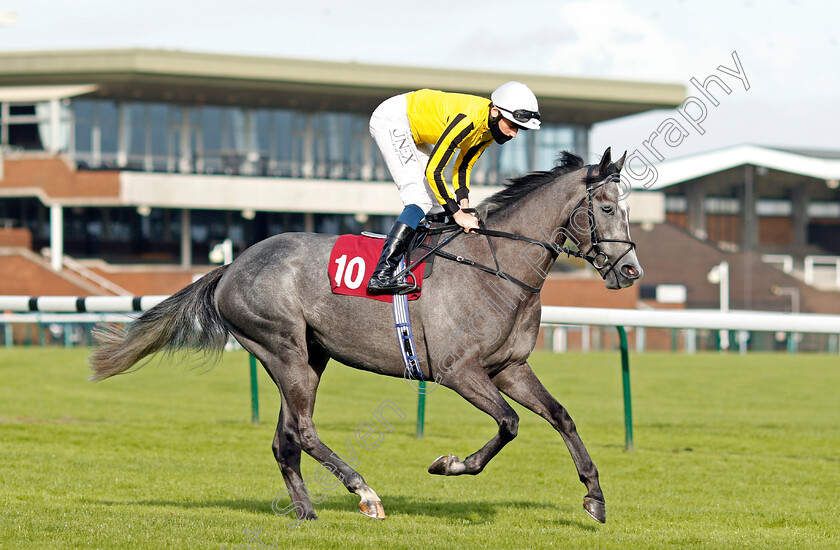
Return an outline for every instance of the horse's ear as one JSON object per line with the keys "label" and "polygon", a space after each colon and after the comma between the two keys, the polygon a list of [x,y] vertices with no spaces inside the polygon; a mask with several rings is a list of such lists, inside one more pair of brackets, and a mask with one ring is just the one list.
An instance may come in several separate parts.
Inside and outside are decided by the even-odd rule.
{"label": "horse's ear", "polygon": [[623,155],[619,160],[615,162],[615,166],[618,172],[619,171],[620,173],[626,158],[627,152],[626,149]]}
{"label": "horse's ear", "polygon": [[603,155],[600,163],[598,167],[598,174],[599,178],[604,176],[607,172],[609,166],[611,162],[611,149],[609,146],[605,151]]}

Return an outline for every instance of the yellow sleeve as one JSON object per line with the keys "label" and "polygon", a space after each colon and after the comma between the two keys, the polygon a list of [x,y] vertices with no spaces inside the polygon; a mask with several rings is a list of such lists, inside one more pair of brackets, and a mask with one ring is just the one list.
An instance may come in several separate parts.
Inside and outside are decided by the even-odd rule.
{"label": "yellow sleeve", "polygon": [[456,202],[460,204],[461,199],[468,198],[471,171],[474,164],[484,151],[490,144],[493,140],[488,140],[477,144],[465,151],[461,150],[454,166],[453,177],[453,185],[455,193]]}
{"label": "yellow sleeve", "polygon": [[459,207],[452,194],[447,187],[444,178],[444,170],[461,142],[474,130],[474,125],[465,114],[461,113],[453,117],[436,143],[430,156],[426,169],[426,177],[435,196],[446,212],[451,215],[458,211]]}

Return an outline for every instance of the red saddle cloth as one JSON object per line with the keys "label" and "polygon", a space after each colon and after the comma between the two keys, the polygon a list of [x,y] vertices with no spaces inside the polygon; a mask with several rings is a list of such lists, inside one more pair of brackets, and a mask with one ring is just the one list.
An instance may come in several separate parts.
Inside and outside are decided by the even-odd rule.
{"label": "red saddle cloth", "polygon": [[[390,303],[394,300],[392,295],[375,295],[367,292],[367,283],[374,271],[382,250],[384,239],[369,237],[361,235],[341,235],[337,240],[332,250],[329,263],[328,272],[332,293],[353,296],[360,296]],[[415,300],[420,297],[420,290],[425,262],[412,268],[411,272],[414,276],[419,291],[407,295],[408,300]]]}

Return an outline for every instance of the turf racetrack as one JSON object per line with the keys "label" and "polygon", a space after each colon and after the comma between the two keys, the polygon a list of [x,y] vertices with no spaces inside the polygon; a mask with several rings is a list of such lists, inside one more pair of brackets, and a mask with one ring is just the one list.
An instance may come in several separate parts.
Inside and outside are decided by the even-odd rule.
{"label": "turf racetrack", "polygon": [[[562,439],[541,419],[517,406],[520,417],[519,435],[478,476],[438,477],[425,472],[436,456],[452,452],[462,458],[484,444],[496,430],[494,422],[442,387],[428,396],[424,440],[414,439],[417,396],[400,380],[382,378],[331,363],[322,382],[314,419],[323,441],[346,457],[350,440],[361,473],[382,499],[388,517],[382,522],[358,514],[358,498],[319,473],[316,463],[305,456],[303,467],[320,521],[294,525],[292,513],[278,517],[271,506],[282,512],[289,504],[282,479],[270,450],[279,404],[278,394],[265,373],[260,371],[260,425],[251,425],[247,355],[229,352],[212,371],[173,365],[169,360],[147,365],[141,371],[95,384],[87,382],[86,350],[15,348],[0,351],[0,548],[446,548],[840,548],[840,361],[835,355],[631,355],[636,451],[624,453],[619,354],[534,354],[532,365],[546,386],[569,409],[598,468],[607,503],[607,524],[599,525],[582,510],[583,490]],[[407,416],[403,419],[391,409],[380,409],[393,428],[391,433],[373,415],[387,399]]]}

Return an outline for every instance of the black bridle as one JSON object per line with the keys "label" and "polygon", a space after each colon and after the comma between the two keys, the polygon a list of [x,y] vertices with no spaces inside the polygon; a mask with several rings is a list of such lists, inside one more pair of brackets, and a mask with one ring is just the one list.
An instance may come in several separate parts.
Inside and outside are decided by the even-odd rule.
{"label": "black bridle", "polygon": [[[587,202],[587,218],[589,222],[590,238],[590,246],[587,251],[581,254],[572,254],[587,261],[598,271],[609,266],[609,270],[601,276],[605,279],[612,271],[618,281],[618,274],[614,273],[615,268],[625,256],[636,248],[634,241],[621,239],[602,239],[599,235],[595,219],[593,194],[595,190],[610,183],[620,183],[620,177],[618,173],[614,173],[605,179],[596,183],[588,182],[585,194],[572,211],[565,228],[571,223],[576,213],[585,201]],[[614,262],[610,262],[609,257],[601,250],[600,243],[623,243],[629,246]],[[600,258],[604,260],[599,262]]]}
{"label": "black bridle", "polygon": [[[448,224],[437,227],[426,227],[418,235],[418,242],[424,240],[427,235],[452,233],[433,247],[422,243],[415,248],[426,250],[419,258],[406,262],[407,266],[394,277],[398,279],[403,276],[412,277],[411,269],[433,254],[480,270],[507,280],[532,293],[540,293],[540,288],[529,285],[507,273],[501,269],[491,238],[496,237],[520,241],[540,246],[548,251],[555,260],[561,252],[571,257],[584,259],[599,271],[609,266],[609,270],[601,277],[605,279],[614,270],[619,261],[637,246],[630,240],[600,238],[595,221],[593,195],[594,191],[611,182],[618,183],[620,176],[616,173],[597,183],[587,183],[586,193],[573,210],[561,233],[567,236],[570,235],[568,227],[579,208],[587,201],[587,217],[589,221],[590,239],[590,247],[584,252],[559,245],[506,232],[487,229],[479,218],[479,228],[472,233],[486,235],[495,267],[487,266],[466,258],[445,252],[442,248],[464,232],[458,224]],[[600,243],[624,243],[630,245],[614,262],[610,262],[608,256],[600,248]],[[469,212],[475,213],[475,209],[465,209]]]}

